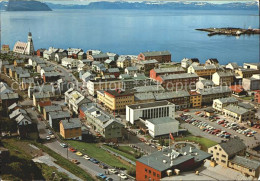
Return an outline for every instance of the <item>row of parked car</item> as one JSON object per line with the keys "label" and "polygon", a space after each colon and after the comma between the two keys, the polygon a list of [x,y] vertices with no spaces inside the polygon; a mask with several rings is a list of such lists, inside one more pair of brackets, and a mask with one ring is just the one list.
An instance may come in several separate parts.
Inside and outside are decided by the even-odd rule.
{"label": "row of parked car", "polygon": [[216,128],[203,121],[194,119],[192,116],[188,115],[181,115],[181,119],[185,121],[185,122],[193,125],[199,128],[203,131],[209,134],[215,135],[219,137],[229,139],[231,135],[231,134],[225,131],[220,129],[216,129]]}
{"label": "row of parked car", "polygon": [[[109,172],[116,174],[119,174],[117,175],[121,178],[120,179],[126,180],[129,178],[123,173],[118,173],[117,170],[113,169],[108,169]],[[98,173],[97,176],[98,178],[106,181],[113,181],[113,179],[108,177],[104,174],[102,173]]]}

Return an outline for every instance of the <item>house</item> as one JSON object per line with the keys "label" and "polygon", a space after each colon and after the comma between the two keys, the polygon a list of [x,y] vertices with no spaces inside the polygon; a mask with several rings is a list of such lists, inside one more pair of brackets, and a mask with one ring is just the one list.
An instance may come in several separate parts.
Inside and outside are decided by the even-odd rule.
{"label": "house", "polygon": [[43,54],[43,58],[47,60],[54,60],[55,59],[55,55],[58,51],[59,49],[58,48],[50,47],[49,49],[44,51]]}
{"label": "house", "polygon": [[44,119],[47,121],[49,120],[49,113],[51,112],[55,112],[62,111],[62,109],[60,105],[51,105],[47,106],[44,106],[42,111]]}
{"label": "house", "polygon": [[109,57],[109,59],[114,61],[115,63],[119,57],[119,55],[115,53],[107,52],[107,54]]}
{"label": "house", "polygon": [[119,77],[120,73],[120,70],[117,68],[110,68],[105,71],[102,71],[101,74],[104,75],[114,75],[116,78]]}
{"label": "house", "polygon": [[227,71],[227,72],[220,71],[222,72],[215,72],[212,76],[212,80],[214,83],[214,84],[219,86],[220,85],[225,86],[223,85],[230,86],[234,83],[234,79],[235,75],[231,72]]}
{"label": "house", "polygon": [[9,93],[13,93],[13,91],[6,83],[2,82],[0,82],[0,95]]}
{"label": "house", "polygon": [[16,67],[20,67],[24,66],[25,63],[24,60],[14,60],[14,66]]}
{"label": "house", "polygon": [[54,72],[47,72],[43,74],[43,79],[44,83],[55,82],[61,78],[61,76],[60,72],[52,71]]}
{"label": "house", "polygon": [[243,68],[245,69],[249,69],[260,70],[260,63],[243,63]]}
{"label": "house", "polygon": [[187,145],[180,148],[175,148],[169,147],[165,148],[161,151],[154,152],[149,155],[143,156],[136,160],[136,181],[142,181],[151,180],[158,181],[168,176],[170,176],[174,173],[179,172],[190,171],[202,165],[206,159],[210,159],[211,154],[205,152],[193,147],[189,145]]}
{"label": "house", "polygon": [[255,91],[254,100],[258,105],[260,102],[260,90],[256,90],[258,91]]}
{"label": "house", "polygon": [[49,112],[49,123],[52,128],[56,131],[61,131],[59,130],[60,128],[60,124],[59,126],[60,121],[70,119],[70,113],[67,111],[52,111],[54,112]]}
{"label": "house", "polygon": [[242,85],[235,85],[237,84],[229,86],[230,89],[233,95],[240,97],[241,96],[247,96],[248,95],[247,90],[246,92]]}
{"label": "house", "polygon": [[18,135],[22,138],[27,138],[37,140],[39,138],[38,127],[37,129],[37,124],[33,123],[29,116],[24,114],[20,114],[15,120],[17,123],[17,131]]}
{"label": "house", "polygon": [[35,83],[34,78],[30,78],[32,77],[28,78],[22,78],[21,84],[22,88],[22,90],[29,90],[27,89],[31,86],[34,86]]}
{"label": "house", "polygon": [[116,68],[117,67],[116,62],[115,60],[108,59],[104,61],[104,64],[107,69],[110,68]]}
{"label": "house", "polygon": [[157,93],[154,93],[155,100],[158,101],[168,101],[174,104],[175,104],[175,108],[176,110],[180,110],[185,109],[190,107],[190,95],[188,91],[184,90],[179,90],[177,91],[173,91]]}
{"label": "house", "polygon": [[41,73],[41,70],[46,67],[48,67],[47,64],[43,63],[41,63],[37,65],[36,69],[37,73]]}
{"label": "house", "polygon": [[22,105],[15,103],[13,104],[8,107],[8,111],[13,111],[22,107],[20,106]]}
{"label": "house", "polygon": [[219,65],[219,61],[215,58],[211,58],[205,61],[205,65],[214,65],[218,66]]}
{"label": "house", "polygon": [[[74,48],[68,48],[67,50],[68,58],[77,59],[78,59],[79,54],[82,52],[84,53],[82,49]],[[81,55],[84,56],[84,55],[85,54]],[[81,58],[84,59],[84,58],[85,57]]]}
{"label": "house", "polygon": [[187,69],[191,64],[195,63],[199,64],[200,62],[198,58],[185,58],[181,60],[181,67],[185,69]]}
{"label": "house", "polygon": [[69,139],[82,140],[82,139],[81,122],[79,118],[72,118],[65,120],[61,120],[59,124],[60,126],[60,134],[63,138],[64,139]]}
{"label": "house", "polygon": [[136,88],[134,87],[139,87],[150,86],[151,84],[151,80],[147,77],[144,75],[138,74],[138,75],[136,74],[133,76],[126,74],[120,74],[119,78],[121,79],[122,83],[122,88],[126,90]]}
{"label": "house", "polygon": [[234,71],[239,69],[239,67],[237,63],[233,62],[229,63],[226,65],[226,68]]}
{"label": "house", "polygon": [[224,107],[229,106],[227,105],[232,104],[236,105],[238,104],[238,100],[236,98],[232,97],[225,97],[227,98],[222,98],[213,100],[213,104],[212,107],[216,110],[220,112],[222,112]]}
{"label": "house", "polygon": [[18,101],[19,97],[17,93],[6,93],[4,94],[0,94],[0,103],[2,103],[2,107],[3,109],[7,109],[9,106]]}
{"label": "house", "polygon": [[101,54],[96,54],[92,55],[94,54],[87,56],[87,59],[89,59],[93,61],[98,61],[103,62],[108,59],[109,59],[109,56],[105,53],[99,53]]}
{"label": "house", "polygon": [[13,50],[14,53],[16,53],[28,55],[34,55],[34,47],[32,38],[32,34],[30,31],[28,34],[28,38],[27,43],[25,42],[21,42],[19,41],[15,43]]}
{"label": "house", "polygon": [[88,102],[91,100],[88,100],[81,94],[77,91],[74,91],[72,88],[68,90],[65,93],[65,101],[68,105],[69,109],[73,111],[76,114],[78,114],[79,110],[79,107],[83,104]]}
{"label": "house", "polygon": [[195,65],[193,64],[189,66],[188,69],[188,73],[195,73],[200,77],[209,78],[217,71],[217,67],[214,64],[210,65]]}
{"label": "house", "polygon": [[145,120],[145,124],[151,137],[155,138],[156,137],[163,136],[167,135],[167,136],[171,133],[175,134],[178,133],[179,129],[179,121],[170,117],[164,117],[162,118],[157,118],[149,119]]}
{"label": "house", "polygon": [[104,99],[105,102],[104,103],[105,107],[109,109],[110,111],[117,112],[124,112],[127,105],[135,104],[134,103],[134,95],[133,91],[129,91],[129,90],[124,91],[120,89],[115,89],[117,90],[105,90],[104,93],[105,94]]}
{"label": "house", "polygon": [[143,52],[138,55],[138,60],[151,60],[155,59],[156,60],[160,63],[172,62],[171,61],[171,53],[168,51],[153,51],[149,52],[150,51],[146,52]]}
{"label": "house", "polygon": [[86,118],[86,122],[98,133],[104,138],[106,142],[117,142],[122,139],[123,136],[122,131],[124,127],[125,126],[114,118],[104,112],[95,106],[91,106],[85,111],[84,112],[84,117]]}
{"label": "house", "polygon": [[248,121],[253,122],[255,119],[255,112],[252,111],[238,105],[229,104],[229,105],[223,108],[221,113],[228,117],[232,120],[239,123],[246,122]]}
{"label": "house", "polygon": [[78,59],[81,60],[86,59],[86,53],[84,52],[79,52],[78,55]]}
{"label": "house", "polygon": [[202,78],[201,79],[200,77],[198,82],[196,82],[196,89],[200,89],[209,88],[215,87],[215,85],[213,81],[211,80],[206,79]]}
{"label": "house", "polygon": [[50,101],[50,98],[51,96],[49,92],[34,92],[33,95],[33,106],[37,107],[39,102],[46,101]]}
{"label": "house", "polygon": [[1,50],[5,52],[9,52],[10,50],[10,49],[9,45],[7,45],[3,44]]}
{"label": "house", "polygon": [[199,89],[196,91],[202,95],[202,106],[208,105],[212,105],[214,99],[222,98],[226,97],[230,97],[231,95],[231,91],[228,86],[219,86],[221,87],[206,88],[202,89]]}
{"label": "house", "polygon": [[181,67],[172,67],[168,68],[155,68],[150,71],[150,78],[154,80],[157,80],[158,76],[166,75],[175,74],[186,73],[186,71]]}
{"label": "house", "polygon": [[14,78],[16,81],[21,82],[22,79],[25,78],[30,78],[31,77],[30,73],[27,73],[29,72],[25,69],[21,69],[23,70],[18,69],[17,71],[16,69],[14,76],[15,74]]}
{"label": "house", "polygon": [[36,69],[37,71],[37,66],[41,64],[45,64],[45,61],[41,59],[37,58],[29,58],[28,63],[30,65],[34,68],[32,69]]}
{"label": "house", "polygon": [[117,60],[117,67],[120,68],[125,69],[126,67],[130,67],[131,65],[131,57],[129,56],[122,56],[121,54]]}
{"label": "house", "polygon": [[57,63],[61,63],[61,60],[66,57],[68,56],[68,54],[67,50],[63,49],[58,49],[58,52],[57,50],[54,56],[54,58]]}
{"label": "house", "polygon": [[154,59],[150,60],[147,60],[137,61],[133,63],[132,62],[132,66],[136,66],[140,72],[142,72],[146,75],[148,76],[150,74],[150,70],[151,70],[157,67],[158,65],[158,61]]}
{"label": "house", "polygon": [[125,70],[125,74],[132,75],[136,74],[137,72],[138,74],[138,69],[135,67],[126,67]]}
{"label": "house", "polygon": [[9,114],[9,118],[15,120],[18,116],[22,114],[26,115],[28,113],[23,109],[19,108],[14,110],[10,113],[12,114]]}
{"label": "house", "polygon": [[46,66],[42,66],[40,71],[41,75],[42,77],[44,73],[51,72],[55,71],[55,67],[51,66],[47,66],[45,63]]}
{"label": "house", "polygon": [[253,76],[255,74],[260,74],[260,70],[256,69],[245,69],[241,68],[237,70],[235,70],[236,75],[237,74],[244,79],[245,78],[249,78]]}
{"label": "house", "polygon": [[77,71],[80,72],[81,71],[85,71],[89,69],[89,67],[83,63],[79,63],[77,67]]}
{"label": "house", "polygon": [[[85,53],[87,54],[87,58],[88,60],[90,56],[91,57],[93,55],[95,55],[103,53],[102,51],[98,50],[89,50]],[[92,59],[92,61],[93,61],[93,60]]]}
{"label": "house", "polygon": [[144,119],[148,119],[164,117],[168,117],[175,118],[175,105],[167,101],[155,101],[157,102],[145,103],[131,105],[127,105],[126,108],[126,121],[131,122],[129,123],[133,124],[140,118]]}
{"label": "house", "polygon": [[67,68],[73,69],[74,68],[78,68],[76,67],[80,64],[79,60],[71,58],[68,58],[66,57],[62,59],[61,62],[62,66],[66,67]]}
{"label": "house", "polygon": [[37,108],[40,113],[44,113],[43,112],[44,107],[49,106],[53,105],[52,104],[52,102],[50,101],[40,101],[38,104]]}
{"label": "house", "polygon": [[81,80],[84,82],[82,83],[87,83],[89,80],[94,79],[96,75],[88,71],[89,72],[86,72],[82,75]]}
{"label": "house", "polygon": [[92,70],[97,73],[105,72],[107,70],[103,63],[98,63],[96,64],[92,64]]}
{"label": "house", "polygon": [[179,74],[174,74],[166,75],[162,75],[157,78],[157,80],[165,89],[169,91],[178,90],[183,90],[181,89],[190,90],[195,89],[196,85],[196,83],[199,79],[198,75],[195,73],[183,73]]}
{"label": "house", "polygon": [[235,156],[234,158],[229,161],[229,163],[228,167],[238,171],[244,174],[245,175],[251,176],[257,178],[259,178],[260,162],[256,160],[252,160],[252,159],[240,156]]}
{"label": "house", "polygon": [[43,57],[44,51],[47,49],[40,48],[42,49],[38,49],[36,55],[39,57]]}
{"label": "house", "polygon": [[122,89],[122,81],[119,79],[109,79],[107,80],[89,80],[87,83],[87,89],[89,94],[93,96],[95,96],[97,91],[99,90],[114,89]]}
{"label": "house", "polygon": [[39,86],[30,85],[28,89],[28,98],[32,99],[31,98],[33,97],[33,93],[38,92],[42,92],[48,94],[50,94],[51,98],[52,97],[59,93],[60,92],[56,90],[54,86],[55,85],[44,85],[46,84]]}
{"label": "house", "polygon": [[160,92],[165,92],[165,89],[160,85],[149,85],[145,86],[141,86],[135,87],[132,89],[137,93],[144,93],[155,92],[159,93]]}
{"label": "house", "polygon": [[260,90],[260,74],[256,74],[251,77],[249,78],[243,78],[242,83],[242,85],[244,89],[245,90],[247,91]]}
{"label": "house", "polygon": [[237,155],[240,156],[240,155],[244,155],[246,150],[246,146],[241,139],[237,138],[231,138],[230,140],[222,142],[216,145],[209,148],[208,149],[208,153],[212,154],[213,160],[217,162],[216,163],[225,167],[228,167],[229,165],[229,161]]}

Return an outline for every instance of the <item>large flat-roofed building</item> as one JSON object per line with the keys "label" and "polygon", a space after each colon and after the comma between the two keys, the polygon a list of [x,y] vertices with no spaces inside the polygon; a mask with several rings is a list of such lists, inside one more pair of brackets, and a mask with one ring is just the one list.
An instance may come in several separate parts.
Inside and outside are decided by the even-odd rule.
{"label": "large flat-roofed building", "polygon": [[185,73],[186,71],[181,67],[171,67],[169,68],[155,68],[150,71],[150,78],[154,80],[157,80],[157,77],[161,75],[167,75],[174,74]]}
{"label": "large flat-roofed building", "polygon": [[229,105],[225,107],[224,106],[222,113],[228,117],[232,120],[236,122],[242,123],[241,122],[251,121],[251,122],[255,120],[255,112],[252,111],[240,106],[236,105],[233,105],[231,104]]}
{"label": "large flat-roofed building", "polygon": [[105,106],[106,107],[111,111],[122,112],[124,112],[126,108],[126,105],[130,105],[134,104],[134,95],[133,91],[125,91],[118,89],[114,90],[107,90],[104,92],[104,96]]}
{"label": "large flat-roofed building", "polygon": [[134,122],[140,118],[144,119],[148,119],[165,117],[169,117],[174,118],[175,116],[175,105],[167,101],[157,101],[157,102],[138,104],[137,104],[126,106],[126,120],[132,124],[134,124]]}
{"label": "large flat-roofed building", "polygon": [[171,62],[171,53],[168,51],[153,51],[149,52],[143,52],[138,55],[138,60],[150,60],[155,59],[160,63]]}
{"label": "large flat-roofed building", "polygon": [[145,124],[147,128],[150,135],[151,136],[154,138],[160,136],[168,135],[171,133],[175,134],[178,133],[179,125],[179,121],[176,120],[176,119],[169,117],[164,117],[162,118],[157,118],[149,119],[145,120]]}
{"label": "large flat-roofed building", "polygon": [[183,73],[179,74],[163,75],[158,77],[157,80],[166,90],[191,90],[196,88],[196,83],[199,79],[198,75],[195,73]]}
{"label": "large flat-roofed building", "polygon": [[198,65],[191,65],[188,69],[188,73],[195,73],[200,77],[209,77],[213,75],[217,70],[217,68],[214,64],[212,65],[204,65],[206,66]]}
{"label": "large flat-roofed building", "polygon": [[149,181],[151,180],[158,181],[165,177],[170,176],[175,173],[175,169],[179,170],[181,172],[191,170],[201,165],[205,159],[209,159],[212,155],[201,150],[194,148],[190,146],[186,146],[178,149],[166,148],[161,151],[153,152],[152,154],[145,156],[143,156],[136,161],[136,180],[139,181]]}
{"label": "large flat-roofed building", "polygon": [[212,76],[212,80],[214,83],[214,84],[219,86],[220,85],[225,85],[229,86],[233,84],[234,82],[234,80],[235,74],[231,72],[225,72],[221,71],[223,72],[215,72]]}
{"label": "large flat-roofed building", "polygon": [[235,70],[235,73],[242,77],[243,78],[249,78],[253,76],[255,74],[259,74],[260,72],[259,70],[255,69],[244,69],[240,68],[242,69]]}
{"label": "large flat-roofed building", "polygon": [[121,80],[119,79],[109,79],[105,80],[89,80],[87,83],[87,89],[90,95],[94,96],[98,93],[96,92],[100,90],[115,89],[121,89],[123,85]]}

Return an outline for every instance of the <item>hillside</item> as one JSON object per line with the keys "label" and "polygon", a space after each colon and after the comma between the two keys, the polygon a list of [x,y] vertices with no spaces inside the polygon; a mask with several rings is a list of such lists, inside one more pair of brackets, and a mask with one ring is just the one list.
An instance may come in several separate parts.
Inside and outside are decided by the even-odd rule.
{"label": "hillside", "polygon": [[5,10],[8,11],[51,11],[51,9],[44,3],[38,1],[30,0],[9,0],[9,2]]}

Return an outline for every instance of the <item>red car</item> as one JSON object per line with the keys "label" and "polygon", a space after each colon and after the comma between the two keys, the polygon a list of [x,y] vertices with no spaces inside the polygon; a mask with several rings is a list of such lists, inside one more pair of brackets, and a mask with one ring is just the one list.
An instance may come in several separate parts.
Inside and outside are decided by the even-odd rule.
{"label": "red car", "polygon": [[71,147],[70,146],[69,151],[74,152],[78,151],[77,150]]}
{"label": "red car", "polygon": [[189,112],[189,109],[184,109],[183,112]]}

